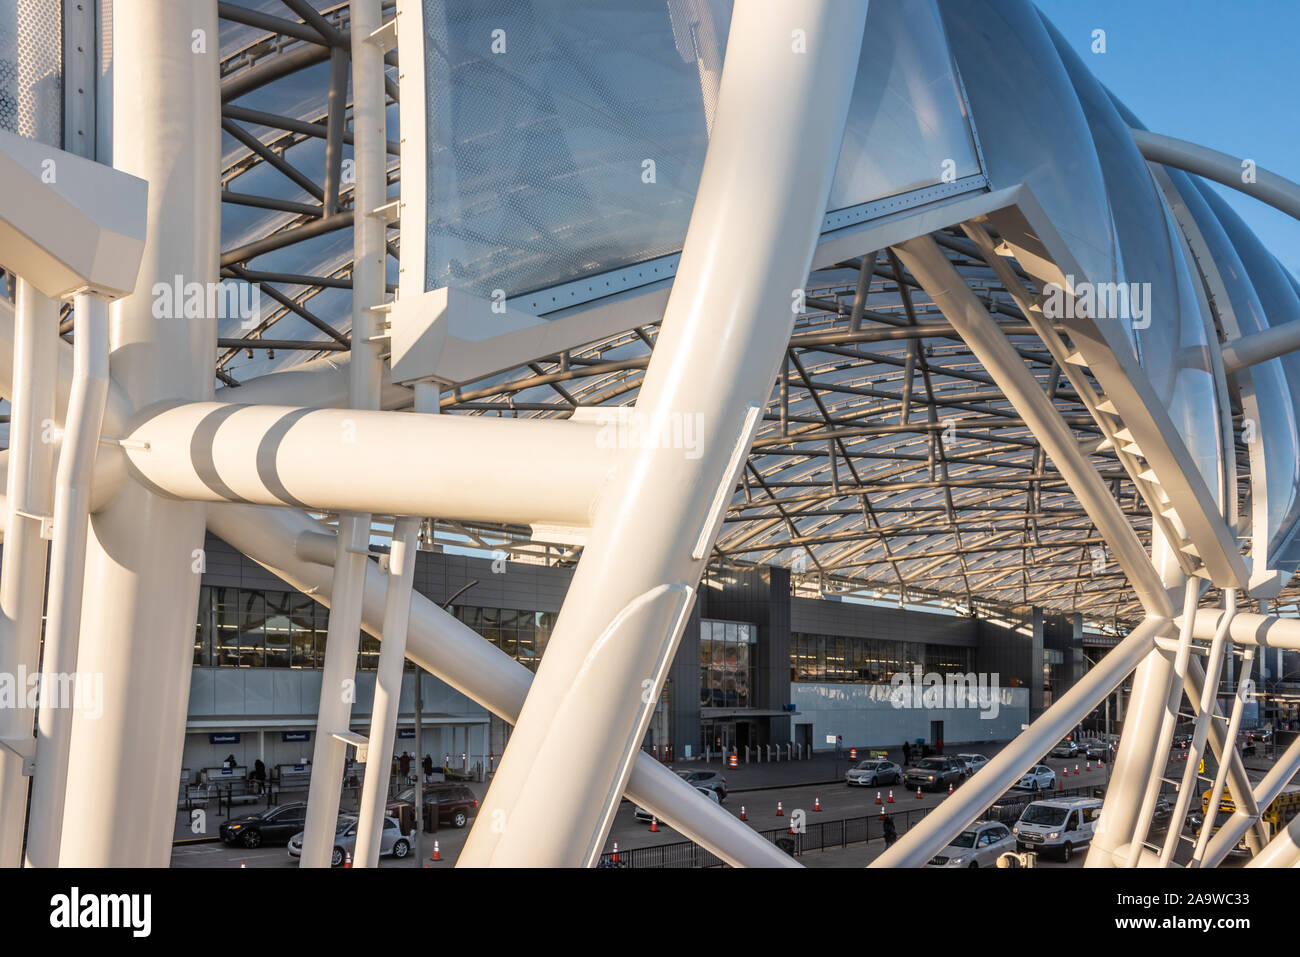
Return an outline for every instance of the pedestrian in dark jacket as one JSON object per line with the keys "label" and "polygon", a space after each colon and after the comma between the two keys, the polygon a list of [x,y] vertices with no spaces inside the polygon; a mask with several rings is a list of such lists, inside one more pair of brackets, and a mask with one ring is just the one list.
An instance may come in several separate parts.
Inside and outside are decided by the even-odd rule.
{"label": "pedestrian in dark jacket", "polygon": [[902,746],[903,762],[905,766],[909,765],[911,762],[911,746],[906,740]]}
{"label": "pedestrian in dark jacket", "polygon": [[884,841],[888,849],[897,839],[897,832],[893,821],[892,816],[885,816],[882,824]]}
{"label": "pedestrian in dark jacket", "polygon": [[409,778],[411,768],[412,758],[408,753],[404,751],[399,758],[399,769],[401,777],[404,783]]}
{"label": "pedestrian in dark jacket", "polygon": [[431,777],[434,772],[434,767],[432,757],[427,754],[424,757],[422,765],[424,774],[427,779]]}

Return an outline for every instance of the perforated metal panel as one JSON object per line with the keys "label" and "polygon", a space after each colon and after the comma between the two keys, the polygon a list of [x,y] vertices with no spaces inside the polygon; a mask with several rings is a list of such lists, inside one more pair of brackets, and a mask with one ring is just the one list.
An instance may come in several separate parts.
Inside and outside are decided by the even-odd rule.
{"label": "perforated metal panel", "polygon": [[0,0],[0,129],[57,147],[62,145],[62,47],[61,0]]}

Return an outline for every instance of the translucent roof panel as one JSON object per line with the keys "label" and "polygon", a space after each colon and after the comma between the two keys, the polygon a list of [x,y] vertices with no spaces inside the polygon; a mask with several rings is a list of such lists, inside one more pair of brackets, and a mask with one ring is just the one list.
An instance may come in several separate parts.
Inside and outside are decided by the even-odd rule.
{"label": "translucent roof panel", "polygon": [[1089,131],[1070,82],[1034,6],[1026,0],[943,0],[940,5],[950,44],[968,96],[990,183],[995,189],[1027,183],[1092,283],[1115,280],[1116,259],[1104,185]]}
{"label": "translucent roof panel", "polygon": [[[487,296],[496,288],[516,295],[671,254],[681,249],[705,155],[731,12],[730,0],[649,4],[635,0],[455,0],[424,3],[428,230],[425,287],[456,286]],[[980,170],[934,0],[877,0],[870,5],[859,73],[829,208],[844,208]]]}

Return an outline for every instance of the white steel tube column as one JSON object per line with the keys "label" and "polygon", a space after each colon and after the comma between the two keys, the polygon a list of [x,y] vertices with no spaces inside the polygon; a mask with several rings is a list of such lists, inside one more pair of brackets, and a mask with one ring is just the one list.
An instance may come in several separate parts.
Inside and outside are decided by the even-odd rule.
{"label": "white steel tube column", "polygon": [[[516,723],[534,676],[528,669],[418,592],[412,598],[406,657],[511,724]],[[647,754],[638,753],[627,786],[627,797],[733,866],[800,867],[793,859],[727,811],[698,794],[693,787]],[[327,566],[300,556],[297,544],[305,537],[319,534],[319,524],[299,511],[222,504],[209,509],[209,528],[216,534],[299,590],[326,604],[331,604],[331,574]],[[368,568],[363,620],[368,633],[381,635],[387,587],[377,566]]]}
{"label": "white steel tube column", "polygon": [[[60,864],[64,866],[167,866],[170,858],[193,660],[192,643],[203,558],[204,506],[160,498],[128,478],[114,499],[92,516],[78,670],[102,680],[101,715],[74,713]],[[217,323],[211,317],[155,316],[155,283],[194,282],[205,288],[218,280],[220,159],[217,10],[212,0],[160,3],[155,0],[114,0],[113,11],[113,165],[148,182],[147,240],[133,293],[111,306],[111,372],[130,411],[161,401],[211,399]]]}
{"label": "white steel tube column", "polygon": [[[350,3],[354,145],[356,183],[354,191],[353,288],[349,404],[359,410],[379,409],[381,385],[380,314],[377,310],[385,302],[386,221],[378,211],[386,199],[386,118],[383,51],[371,38],[381,25],[380,0],[354,0]],[[340,515],[333,584],[334,602],[331,609],[313,755],[311,780],[300,867],[329,867],[347,746],[332,734],[349,730],[362,614],[363,591],[367,570],[371,514],[347,512]],[[342,431],[335,446],[319,450],[326,458],[351,454],[348,431]]]}
{"label": "white steel tube column", "polygon": [[394,528],[388,562],[386,599],[383,622],[383,630],[367,748],[368,754],[359,813],[354,867],[378,867],[384,812],[391,773],[391,764],[406,656],[406,645],[416,553],[416,539],[420,519],[405,517],[398,520]]}
{"label": "white steel tube column", "polygon": [[677,274],[655,349],[634,410],[657,436],[687,416],[699,425],[698,457],[666,447],[629,449],[597,509],[590,536],[532,689],[459,862],[466,865],[591,865],[596,861],[656,702],[698,583],[789,339],[794,319],[793,298],[805,284],[837,159],[864,33],[866,0],[750,0],[733,11],[716,118]]}
{"label": "white steel tube column", "polygon": [[90,481],[100,437],[109,381],[109,337],[107,302],[84,291],[75,297],[74,342],[74,375],[56,476],[53,525],[54,532],[49,589],[48,616],[41,666],[41,687],[36,736],[36,771],[33,782],[27,860],[31,866],[47,867],[58,866],[74,706],[81,706],[83,681],[96,681],[95,676],[77,673],[89,520]]}
{"label": "white steel tube column", "polygon": [[54,443],[47,431],[55,415],[59,306],[20,278],[17,285],[12,388],[3,392],[10,397],[11,409],[5,507],[4,558],[0,576],[0,674],[13,675],[18,697],[13,707],[0,709],[0,740],[9,741],[10,747],[0,746],[0,867],[19,866],[29,784],[17,748],[29,754],[35,743],[33,733],[34,712],[27,705],[26,684],[19,675],[37,675],[48,547],[41,535],[41,516],[52,515]]}

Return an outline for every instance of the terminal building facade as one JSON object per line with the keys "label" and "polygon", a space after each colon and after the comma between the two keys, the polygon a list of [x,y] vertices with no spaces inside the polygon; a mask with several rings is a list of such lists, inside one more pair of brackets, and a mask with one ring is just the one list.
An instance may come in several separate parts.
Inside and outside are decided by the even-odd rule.
{"label": "terminal building facade", "polygon": [[[681,761],[724,750],[796,745],[809,749],[900,747],[903,741],[952,744],[1005,742],[1078,676],[1084,637],[1070,618],[1027,611],[1018,623],[792,594],[788,569],[757,566],[710,569],[674,660],[645,740],[646,748]],[[233,754],[239,764],[298,765],[310,757],[330,610],[218,539],[208,535],[196,630],[183,767],[195,772]],[[537,668],[573,575],[571,568],[423,550],[416,561],[414,590],[440,604],[460,592],[449,610],[526,667]],[[510,727],[443,681],[423,674],[422,749],[438,764],[488,768],[500,758]],[[358,658],[353,727],[362,732],[369,724],[380,641],[363,633]],[[414,753],[414,666],[407,663],[395,753]],[[948,694],[942,707],[912,707],[914,684],[937,675],[947,686],[972,684],[970,697]]]}

